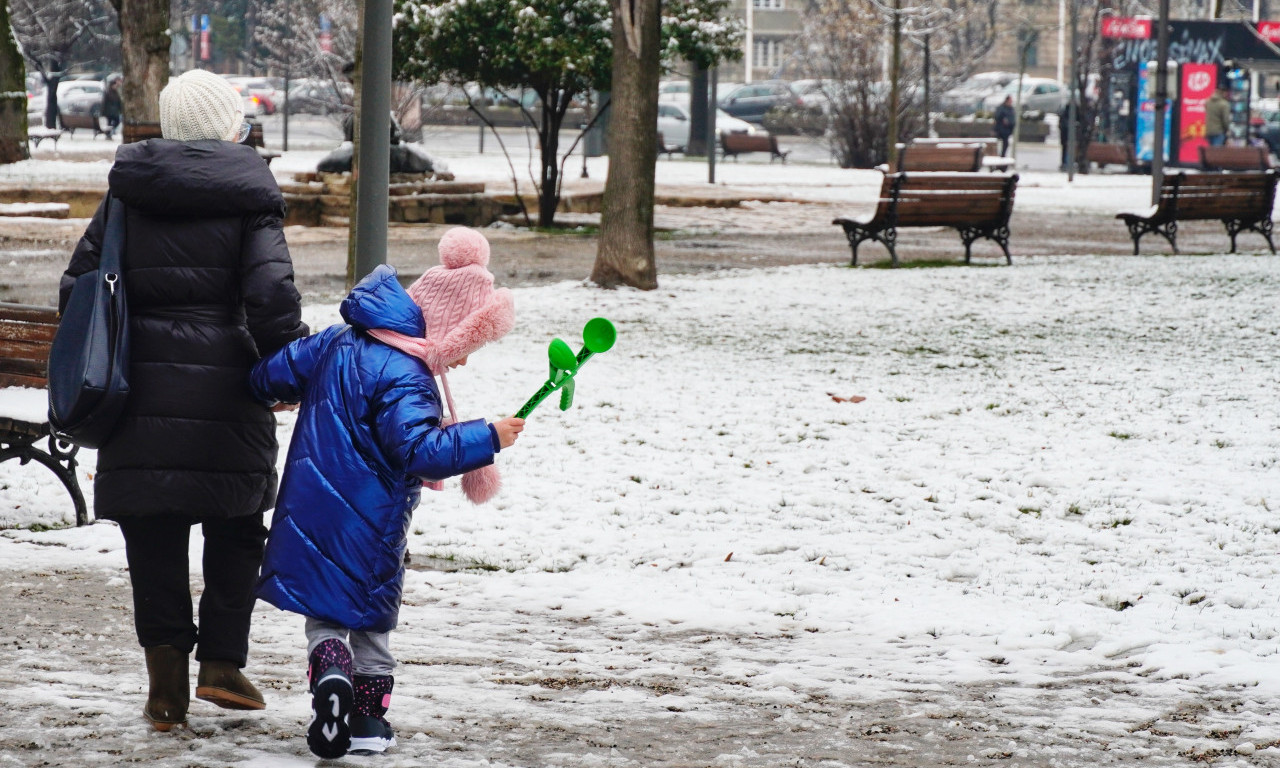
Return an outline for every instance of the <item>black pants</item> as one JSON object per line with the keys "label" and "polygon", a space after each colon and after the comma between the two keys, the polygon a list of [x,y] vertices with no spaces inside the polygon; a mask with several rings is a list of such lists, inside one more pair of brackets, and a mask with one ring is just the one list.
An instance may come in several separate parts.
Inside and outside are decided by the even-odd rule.
{"label": "black pants", "polygon": [[[145,648],[168,644],[188,653],[195,649],[198,661],[218,660],[231,661],[243,667],[247,660],[250,620],[255,601],[253,593],[262,560],[267,533],[261,513],[224,520],[201,520],[192,518],[151,516],[125,519],[119,523],[124,536],[133,592],[135,627],[140,645]],[[203,572],[205,587],[199,603],[199,627],[193,621],[188,549],[191,527],[201,523],[204,537]]]}
{"label": "black pants", "polygon": [[1010,142],[1010,136],[999,136],[998,138],[1000,146],[1000,157],[1006,157]]}

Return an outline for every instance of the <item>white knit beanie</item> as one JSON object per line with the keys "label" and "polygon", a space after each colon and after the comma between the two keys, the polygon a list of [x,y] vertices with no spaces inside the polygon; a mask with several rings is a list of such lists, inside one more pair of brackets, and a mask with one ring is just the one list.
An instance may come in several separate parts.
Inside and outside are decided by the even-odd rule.
{"label": "white knit beanie", "polygon": [[244,120],[242,97],[224,78],[204,70],[193,69],[169,81],[159,96],[160,119],[163,138],[178,141],[217,140],[233,140]]}

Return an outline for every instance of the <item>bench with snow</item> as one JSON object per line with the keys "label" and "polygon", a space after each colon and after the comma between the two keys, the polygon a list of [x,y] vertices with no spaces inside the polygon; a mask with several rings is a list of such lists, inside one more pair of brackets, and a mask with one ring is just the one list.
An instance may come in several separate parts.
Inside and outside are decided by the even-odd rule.
{"label": "bench with snow", "polygon": [[251,126],[250,133],[245,143],[251,147],[253,147],[260,157],[270,166],[271,161],[281,156],[281,153],[270,150],[265,147],[263,127],[261,124],[255,121],[250,121]]}
{"label": "bench with snow", "polygon": [[1158,204],[1143,212],[1120,213],[1115,217],[1124,221],[1133,240],[1134,254],[1139,254],[1139,238],[1150,232],[1158,233],[1170,243],[1174,253],[1178,253],[1176,241],[1178,222],[1196,220],[1218,220],[1223,223],[1231,240],[1230,252],[1235,253],[1237,235],[1244,230],[1254,231],[1264,236],[1273,255],[1276,251],[1272,239],[1272,214],[1278,177],[1275,170],[1221,173],[1170,173],[1162,178]]}
{"label": "bench with snow", "polygon": [[76,446],[59,440],[53,435],[47,419],[48,400],[46,391],[49,350],[58,324],[57,312],[52,308],[6,303],[0,303],[0,463],[17,458],[22,466],[34,460],[51,470],[70,494],[74,506],[77,526],[88,524],[88,510],[77,480]]}
{"label": "bench with snow", "polygon": [[33,146],[38,147],[42,141],[49,140],[53,142],[55,150],[57,149],[57,143],[67,132],[58,128],[48,128],[41,126],[28,127],[28,140]]}
{"label": "bench with snow", "polygon": [[719,136],[721,152],[724,158],[733,157],[736,162],[738,155],[753,152],[770,152],[770,164],[776,159],[781,159],[784,164],[790,151],[784,151],[779,148],[776,136],[770,135],[721,132]]}
{"label": "bench with snow", "polygon": [[1117,143],[1091,142],[1086,146],[1085,159],[1086,164],[1096,164],[1100,170],[1108,164],[1118,164],[1126,166],[1127,171],[1131,173],[1136,172],[1138,168],[1138,163],[1133,145],[1128,143]]}
{"label": "bench with snow", "polygon": [[1201,167],[1207,171],[1264,171],[1272,167],[1270,152],[1267,147],[1244,146],[1212,146],[1204,145],[1199,148]]}
{"label": "bench with snow", "polygon": [[957,230],[965,247],[965,263],[971,263],[971,245],[979,238],[991,239],[1000,246],[1008,264],[1012,263],[1008,247],[1009,225],[1018,178],[1016,174],[1004,176],[976,173],[897,173],[885,175],[876,209],[871,215],[852,218],[836,218],[832,223],[842,226],[852,251],[852,265],[857,265],[858,246],[865,240],[875,240],[888,248],[894,267],[899,263],[896,250],[897,230],[904,227],[950,227]]}
{"label": "bench with snow", "polygon": [[66,203],[0,203],[0,217],[31,217],[61,219],[69,218],[70,205]]}

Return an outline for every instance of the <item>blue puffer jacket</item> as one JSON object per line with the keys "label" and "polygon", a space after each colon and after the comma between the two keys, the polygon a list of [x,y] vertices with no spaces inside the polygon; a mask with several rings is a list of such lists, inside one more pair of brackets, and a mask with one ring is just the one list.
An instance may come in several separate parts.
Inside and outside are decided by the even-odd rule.
{"label": "blue puffer jacket", "polygon": [[335,325],[316,335],[293,342],[256,365],[250,377],[254,394],[263,402],[301,402],[274,515],[257,594],[277,607],[355,630],[385,632],[395,628],[401,598],[407,531],[424,479],[445,479],[491,463],[499,447],[496,431],[481,419],[440,428],[442,409],[434,379],[422,361],[374,340],[361,331],[380,327],[419,337],[426,332],[421,311],[399,284],[394,269],[382,265],[358,285],[341,305],[341,315],[350,325]]}

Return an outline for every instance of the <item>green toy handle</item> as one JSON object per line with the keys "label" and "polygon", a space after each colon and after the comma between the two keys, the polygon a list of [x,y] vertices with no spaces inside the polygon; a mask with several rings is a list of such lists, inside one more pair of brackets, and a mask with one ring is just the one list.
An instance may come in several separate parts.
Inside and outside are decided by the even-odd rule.
{"label": "green toy handle", "polygon": [[599,317],[588,321],[583,330],[584,347],[572,358],[572,352],[564,342],[557,338],[552,340],[548,352],[551,365],[551,374],[542,386],[516,413],[517,418],[526,419],[546,397],[556,390],[563,388],[560,403],[560,410],[567,410],[572,404],[575,385],[574,378],[583,364],[595,354],[611,349],[616,340],[616,330],[609,320]]}

